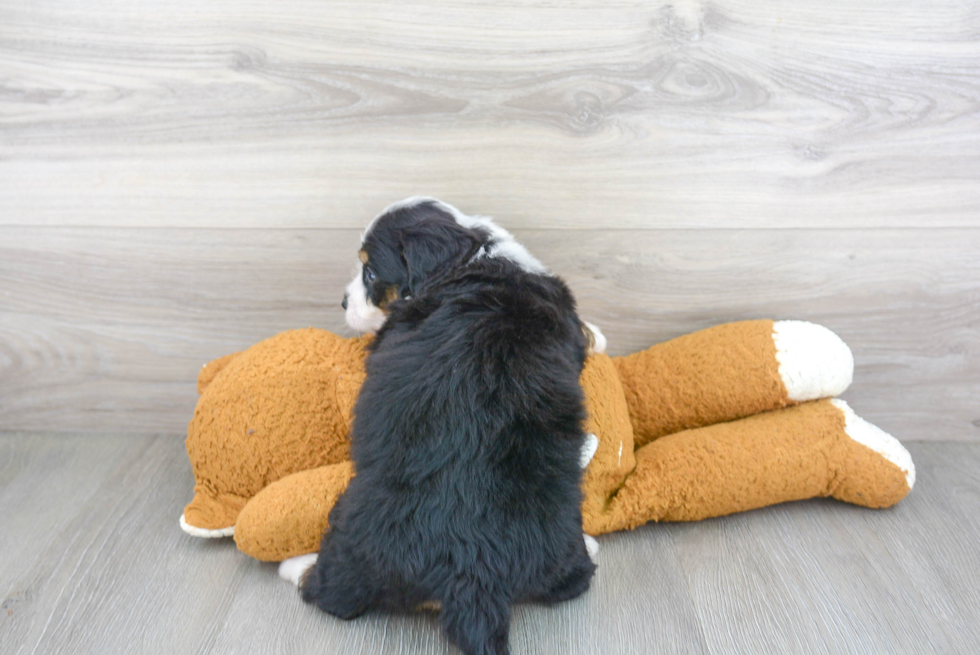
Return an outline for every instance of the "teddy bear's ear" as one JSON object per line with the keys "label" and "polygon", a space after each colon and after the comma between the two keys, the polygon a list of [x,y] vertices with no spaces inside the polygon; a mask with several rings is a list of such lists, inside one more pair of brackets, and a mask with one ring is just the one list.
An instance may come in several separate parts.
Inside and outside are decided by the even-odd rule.
{"label": "teddy bear's ear", "polygon": [[199,395],[203,394],[204,390],[221,370],[222,370],[236,357],[241,353],[235,352],[211,361],[203,365],[198,374],[197,383],[197,390]]}

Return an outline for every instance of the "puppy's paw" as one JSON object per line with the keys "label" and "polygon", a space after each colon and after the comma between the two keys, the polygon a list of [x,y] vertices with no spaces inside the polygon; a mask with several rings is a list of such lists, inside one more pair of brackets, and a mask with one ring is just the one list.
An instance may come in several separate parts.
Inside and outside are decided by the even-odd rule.
{"label": "puppy's paw", "polygon": [[596,539],[587,534],[583,534],[586,547],[589,557],[593,563],[597,563],[597,557],[599,550],[599,545]]}
{"label": "puppy's paw", "polygon": [[588,351],[589,354],[601,354],[605,353],[607,345],[607,340],[599,328],[593,324],[583,320],[586,331],[586,335],[589,339],[591,345]]}
{"label": "puppy's paw", "polygon": [[599,443],[595,434],[591,433],[587,435],[580,454],[580,465],[582,469],[586,468],[591,461],[597,451]]}
{"label": "puppy's paw", "polygon": [[281,578],[299,587],[305,573],[317,562],[318,553],[309,553],[311,554],[302,555],[287,559],[281,562],[278,571]]}

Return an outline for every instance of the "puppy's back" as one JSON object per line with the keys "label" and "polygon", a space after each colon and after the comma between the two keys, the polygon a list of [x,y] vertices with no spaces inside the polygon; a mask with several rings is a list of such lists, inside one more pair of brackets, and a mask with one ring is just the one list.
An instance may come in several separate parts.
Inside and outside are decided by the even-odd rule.
{"label": "puppy's back", "polygon": [[[367,375],[355,411],[351,451],[357,473],[331,526],[353,551],[370,554],[366,565],[386,587],[390,607],[437,599],[443,606],[442,619],[449,636],[467,652],[505,652],[510,603],[526,598],[553,602],[584,592],[594,568],[587,556],[581,534],[579,453],[582,445],[583,398],[578,382],[587,347],[571,294],[561,279],[524,272],[507,262],[485,260],[450,275],[407,302],[395,303],[367,361]],[[480,651],[490,641],[502,647]]]}

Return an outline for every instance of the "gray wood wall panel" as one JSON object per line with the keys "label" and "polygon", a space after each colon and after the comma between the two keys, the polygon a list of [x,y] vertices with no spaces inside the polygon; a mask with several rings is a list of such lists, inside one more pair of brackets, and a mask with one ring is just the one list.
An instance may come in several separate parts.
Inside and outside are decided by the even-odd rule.
{"label": "gray wood wall panel", "polygon": [[980,9],[975,2],[892,0],[871,6],[847,1],[762,4],[746,0],[483,3],[457,0],[442,3],[352,0],[341,2],[142,0],[124,5],[66,0],[0,1],[0,224],[15,225],[356,227],[390,199],[421,192],[452,198],[467,210],[493,213],[525,227],[891,227],[976,226],[980,207]]}
{"label": "gray wood wall panel", "polygon": [[891,0],[871,6],[845,1],[766,4],[737,0],[482,3],[474,0],[392,1],[140,0],[122,5],[70,0],[0,1],[0,428],[181,433],[194,403],[193,379],[200,363],[285,329],[313,325],[344,332],[337,304],[359,229],[386,203],[414,192],[436,194],[470,212],[493,214],[571,281],[586,314],[608,330],[613,352],[622,353],[723,321],[769,316],[814,319],[840,332],[857,354],[858,375],[849,397],[859,412],[904,439],[980,439],[977,236],[980,225],[980,4]]}
{"label": "gray wood wall panel", "polygon": [[[312,325],[346,334],[339,297],[352,267],[359,238],[358,230],[24,228],[0,226],[0,428],[76,431],[183,432],[196,400],[194,379],[202,363],[284,330]],[[904,440],[931,439],[974,440],[980,438],[980,257],[980,229],[559,231],[521,229],[517,235],[572,286],[584,316],[601,326],[609,338],[611,354],[624,354],[720,322],[756,318],[797,318],[819,322],[838,332],[853,349],[857,361],[855,383],[845,396],[859,413]]]}
{"label": "gray wood wall panel", "polygon": [[[516,654],[559,653],[590,655],[775,653],[974,653],[980,651],[980,528],[974,519],[980,508],[980,444],[910,443],[919,471],[915,490],[891,510],[871,510],[828,500],[803,501],[691,524],[656,524],[600,537],[599,568],[589,591],[579,599],[553,607],[518,605],[512,611],[511,645]],[[452,653],[430,615],[368,615],[351,622],[338,621],[302,604],[295,589],[278,578],[274,565],[256,562],[237,551],[230,540],[198,540],[181,533],[176,520],[192,493],[193,481],[182,443],[173,438],[126,435],[96,437],[0,434],[0,525],[15,528],[0,532],[0,644],[5,655],[81,653],[322,653],[371,654]]]}

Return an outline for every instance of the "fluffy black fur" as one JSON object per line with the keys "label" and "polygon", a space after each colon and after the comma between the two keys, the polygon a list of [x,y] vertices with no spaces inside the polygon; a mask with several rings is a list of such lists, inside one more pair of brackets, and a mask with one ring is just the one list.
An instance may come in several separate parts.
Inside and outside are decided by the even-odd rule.
{"label": "fluffy black fur", "polygon": [[393,289],[401,299],[412,297],[425,286],[441,282],[447,273],[458,270],[473,258],[480,249],[489,245],[489,235],[479,230],[462,227],[450,216],[430,203],[423,203],[394,211],[380,218],[365,237],[361,250],[369,255],[362,271],[362,281],[373,304],[382,308]]}
{"label": "fluffy black fur", "polygon": [[318,560],[302,583],[302,599],[346,620],[373,609],[408,611],[429,600],[441,602],[440,618],[448,637],[469,655],[508,654],[509,606],[522,599],[551,603],[573,598],[586,591],[595,568],[587,553],[581,530],[580,453],[583,443],[584,402],[578,379],[584,362],[586,343],[571,292],[559,278],[528,273],[506,259],[472,258],[486,242],[486,234],[458,226],[452,218],[432,210],[408,209],[382,218],[363,242],[373,274],[371,287],[398,287],[399,299],[388,304],[388,318],[377,335],[366,363],[367,377],[357,401],[352,436],[352,456],[357,474],[330,514]]}

